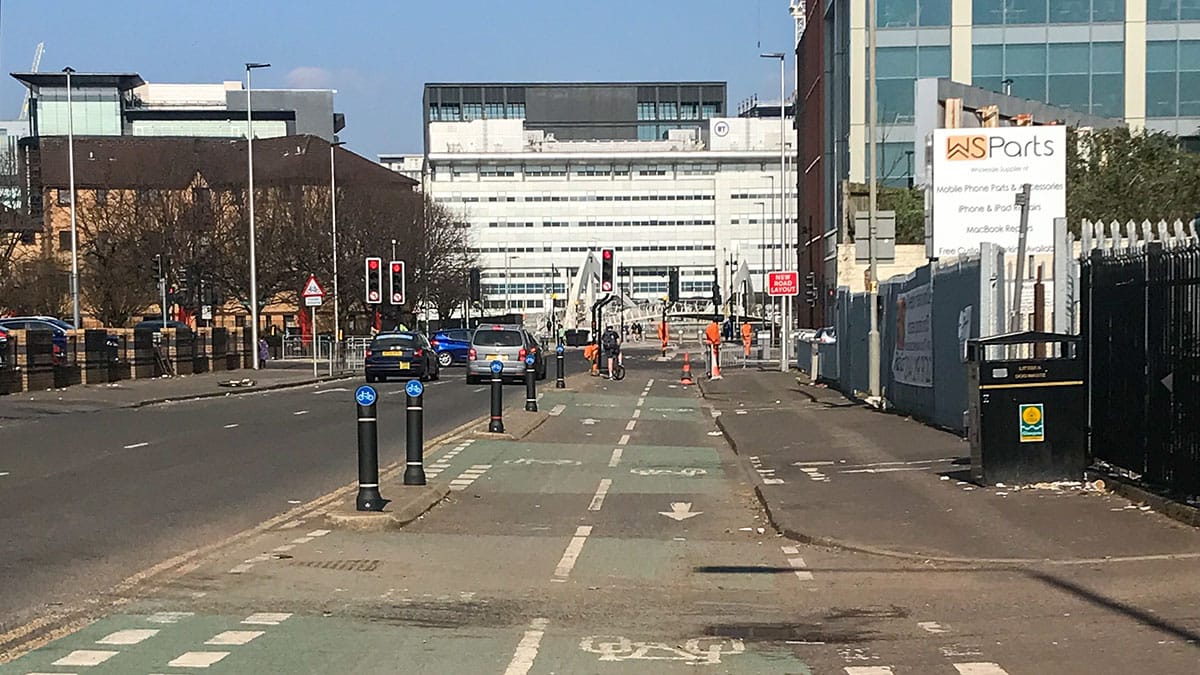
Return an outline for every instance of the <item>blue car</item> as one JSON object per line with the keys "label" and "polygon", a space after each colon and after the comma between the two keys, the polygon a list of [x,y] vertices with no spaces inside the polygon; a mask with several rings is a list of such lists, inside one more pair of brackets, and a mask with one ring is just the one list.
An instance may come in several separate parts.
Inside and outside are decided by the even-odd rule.
{"label": "blue car", "polygon": [[59,363],[64,360],[68,344],[66,331],[73,329],[73,326],[56,318],[44,316],[28,316],[24,317],[7,317],[0,320],[0,327],[9,330],[38,330],[49,331],[52,335],[54,359],[55,363]]}
{"label": "blue car", "polygon": [[470,347],[471,331],[464,329],[444,329],[435,333],[431,340],[432,345],[437,353],[440,366],[447,367],[457,364],[465,364],[468,359],[468,354]]}

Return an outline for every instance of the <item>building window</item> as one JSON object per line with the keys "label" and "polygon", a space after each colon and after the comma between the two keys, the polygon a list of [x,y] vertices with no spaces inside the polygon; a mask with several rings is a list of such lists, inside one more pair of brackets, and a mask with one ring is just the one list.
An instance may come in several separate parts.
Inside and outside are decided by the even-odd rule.
{"label": "building window", "polygon": [[107,205],[108,189],[96,189],[94,192],[94,203],[99,206]]}
{"label": "building window", "polygon": [[58,251],[71,251],[71,234],[70,230],[62,230],[58,232]]}
{"label": "building window", "polygon": [[645,141],[657,140],[657,126],[652,124],[650,125],[638,125],[638,140]]}
{"label": "building window", "polygon": [[879,48],[877,58],[878,121],[883,124],[911,124],[914,118],[914,84],[917,77],[948,77],[950,68],[949,48],[940,46],[918,47],[897,47]]}
{"label": "building window", "polygon": [[57,204],[60,206],[69,206],[71,203],[71,193],[69,189],[57,189]]}
{"label": "building window", "polygon": [[463,121],[469,121],[483,118],[483,105],[479,103],[467,103],[462,106]]}
{"label": "building window", "polygon": [[1149,0],[1147,7],[1147,20],[1152,21],[1174,21],[1178,20],[1191,21],[1200,20],[1200,3],[1196,0]]}
{"label": "building window", "polygon": [[653,102],[639,102],[637,105],[637,120],[656,120],[656,104]]}
{"label": "building window", "polygon": [[505,117],[509,119],[522,119],[526,117],[525,103],[511,103],[506,104],[505,113]]}
{"label": "building window", "polygon": [[709,119],[719,116],[720,112],[719,108],[720,108],[719,104],[710,102],[702,104],[702,119]]}
{"label": "building window", "polygon": [[678,119],[678,113],[676,103],[672,102],[660,102],[658,106],[658,115],[659,119],[668,120]]}
{"label": "building window", "polygon": [[1083,112],[1114,118],[1122,118],[1124,106],[1124,43],[1106,43],[1074,43],[985,45],[975,46],[973,50],[973,85],[1002,93],[1004,79],[1012,79],[1011,95],[1043,101]]}
{"label": "building window", "polygon": [[1150,117],[1187,117],[1200,116],[1200,41],[1151,41],[1147,43],[1146,113]]}
{"label": "building window", "polygon": [[680,119],[700,119],[700,107],[699,103],[692,102],[690,103],[685,102],[685,103],[680,104]]}
{"label": "building window", "polygon": [[877,25],[882,28],[889,28],[921,26],[950,26],[950,0],[880,0],[877,6]]}

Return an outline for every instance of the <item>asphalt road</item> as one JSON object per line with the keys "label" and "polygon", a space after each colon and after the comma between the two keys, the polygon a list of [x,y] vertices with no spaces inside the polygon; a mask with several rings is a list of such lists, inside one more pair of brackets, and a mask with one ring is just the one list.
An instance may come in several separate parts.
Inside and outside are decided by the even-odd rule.
{"label": "asphalt road", "polygon": [[[236,533],[356,479],[356,423],[353,391],[360,378],[292,389],[159,405],[140,409],[57,415],[8,424],[0,429],[0,553],[0,633],[55,608],[88,599],[137,572],[167,558]],[[488,412],[488,393],[480,387],[464,385],[460,367],[445,372],[441,381],[427,384],[425,432],[429,439]],[[404,458],[404,405],[403,382],[380,383],[380,466]]]}

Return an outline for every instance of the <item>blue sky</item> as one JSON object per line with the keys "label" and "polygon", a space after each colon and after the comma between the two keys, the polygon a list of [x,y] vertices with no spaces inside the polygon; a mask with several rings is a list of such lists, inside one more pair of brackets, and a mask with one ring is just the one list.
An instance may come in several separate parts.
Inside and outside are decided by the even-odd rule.
{"label": "blue sky", "polygon": [[[794,29],[784,0],[613,0],[589,3],[580,0],[432,1],[406,0],[61,0],[0,0],[0,65],[5,73],[28,70],[37,42],[46,42],[41,71],[59,70],[68,65],[81,72],[137,72],[150,82],[215,82],[242,78],[244,61],[267,61],[274,67],[255,73],[255,87],[317,86],[337,89],[336,109],[348,117],[342,137],[351,149],[373,159],[379,152],[419,152],[421,148],[420,102],[423,84],[430,81],[721,80],[729,82],[729,107],[756,93],[765,100],[778,98],[778,63],[758,58],[761,51],[788,51],[791,73]],[[0,119],[14,119],[19,111],[23,87],[6,75],[0,89]]]}

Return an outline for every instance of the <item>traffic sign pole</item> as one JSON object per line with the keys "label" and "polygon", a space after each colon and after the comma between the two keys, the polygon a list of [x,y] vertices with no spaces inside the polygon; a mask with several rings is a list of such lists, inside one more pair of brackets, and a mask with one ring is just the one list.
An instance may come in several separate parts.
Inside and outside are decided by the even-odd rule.
{"label": "traffic sign pole", "polygon": [[564,369],[564,347],[560,342],[556,348],[556,380],[555,389],[561,389],[565,388]]}
{"label": "traffic sign pole", "polygon": [[491,361],[490,368],[492,375],[490,396],[491,400],[490,419],[488,431],[491,433],[504,433],[504,427],[502,415],[502,409],[503,405],[502,396],[502,374],[503,365],[501,361]]}
{"label": "traffic sign pole", "polygon": [[359,486],[355,508],[359,511],[381,511],[386,502],[379,493],[377,419],[377,394],[374,388],[365,385],[358,388],[355,394],[358,416],[358,476]]}
{"label": "traffic sign pole", "polygon": [[403,480],[403,485],[426,485],[426,478],[423,466],[423,385],[419,380],[410,380],[406,386],[407,409],[406,414],[406,467]]}
{"label": "traffic sign pole", "polygon": [[536,389],[536,385],[535,358],[533,354],[529,354],[526,358],[525,363],[525,380],[526,394],[525,411],[530,412],[538,412]]}

